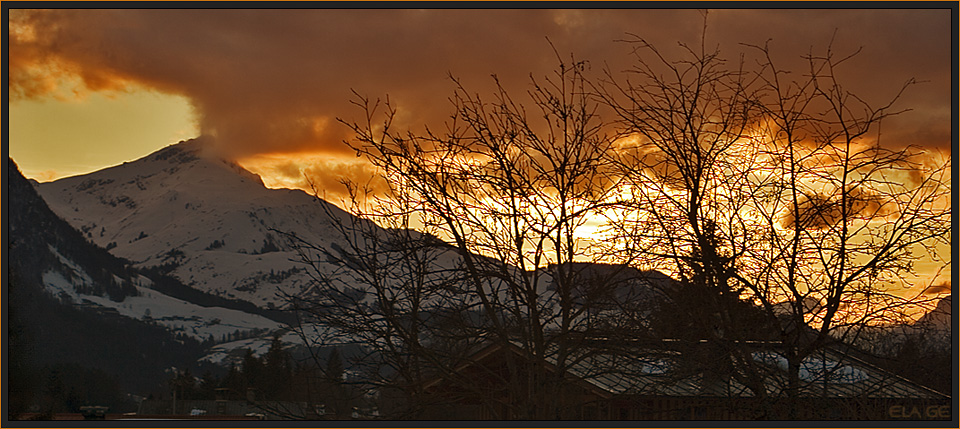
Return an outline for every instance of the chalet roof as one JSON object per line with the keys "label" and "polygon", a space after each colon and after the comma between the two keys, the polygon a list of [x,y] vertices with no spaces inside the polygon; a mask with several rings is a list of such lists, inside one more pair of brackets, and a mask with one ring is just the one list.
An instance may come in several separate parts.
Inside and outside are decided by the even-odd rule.
{"label": "chalet roof", "polygon": [[[680,375],[674,370],[679,354],[663,350],[643,350],[632,358],[608,353],[591,353],[578,359],[574,355],[574,362],[568,369],[569,373],[613,395],[673,396],[751,397],[755,394],[744,385],[732,379],[721,380],[703,373]],[[801,397],[856,398],[896,398],[947,399],[945,395],[835,350],[827,349],[804,360],[800,367]],[[786,359],[774,351],[753,352],[752,358],[766,371],[765,388],[768,395],[774,397],[784,395],[787,382]],[[552,366],[557,364],[554,353],[547,360]]]}
{"label": "chalet roof", "polygon": [[[569,374],[610,395],[670,396],[677,397],[751,397],[755,395],[748,387],[731,378],[722,379],[702,373],[680,374],[675,369],[681,356],[679,352],[660,348],[637,349],[631,356],[594,350],[580,350],[571,354],[567,370]],[[803,361],[800,369],[801,397],[853,398],[892,398],[947,399],[946,395],[886,371],[857,358],[829,347]],[[787,383],[786,359],[772,348],[754,352],[752,358],[765,373],[765,388],[768,395],[773,397],[784,396]],[[556,367],[556,346],[548,351],[547,363]],[[520,342],[512,342],[516,352],[522,350]],[[491,353],[489,347],[483,353]]]}

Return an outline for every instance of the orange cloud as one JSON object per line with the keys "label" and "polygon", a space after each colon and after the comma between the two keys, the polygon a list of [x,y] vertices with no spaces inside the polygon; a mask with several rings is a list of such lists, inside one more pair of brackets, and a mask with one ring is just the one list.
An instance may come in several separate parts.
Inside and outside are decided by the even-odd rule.
{"label": "orange cloud", "polygon": [[36,179],[41,182],[45,182],[54,180],[60,177],[60,174],[53,170],[46,170],[41,172],[36,175]]}
{"label": "orange cloud", "polygon": [[[676,42],[698,43],[699,13],[693,10],[588,10],[559,12],[548,10],[215,10],[72,9],[68,10],[10,10],[9,87],[13,100],[90,91],[122,91],[138,86],[187,97],[194,106],[203,132],[217,135],[223,150],[241,158],[259,154],[306,152],[345,153],[342,141],[347,132],[335,119],[364,120],[350,102],[352,89],[374,97],[388,94],[403,110],[401,127],[442,129],[450,110],[446,100],[453,88],[445,78],[448,72],[460,78],[469,89],[482,93],[491,89],[489,75],[496,72],[512,95],[523,98],[530,74],[548,75],[556,60],[546,38],[563,54],[571,52],[594,65],[595,72],[606,66],[616,73],[629,67],[631,46],[615,42],[629,32],[643,35],[669,55],[678,49]],[[760,43],[772,37],[786,67],[798,69],[810,45],[825,46],[834,27],[842,30],[835,47],[840,50],[865,44],[876,47],[859,57],[851,90],[859,94],[887,94],[890,87],[911,77],[932,81],[910,92],[902,105],[915,109],[894,128],[884,124],[890,135],[921,144],[949,145],[950,129],[950,11],[926,10],[828,10],[814,11],[720,10],[710,12],[709,36],[735,57],[740,43]]]}
{"label": "orange cloud", "polygon": [[311,194],[315,192],[320,196],[333,202],[349,197],[348,190],[343,181],[349,181],[361,187],[365,186],[375,195],[383,195],[389,190],[387,185],[376,173],[373,167],[364,160],[353,157],[332,157],[326,154],[291,153],[293,154],[271,154],[252,156],[239,161],[243,167],[259,175],[268,187],[301,189]]}

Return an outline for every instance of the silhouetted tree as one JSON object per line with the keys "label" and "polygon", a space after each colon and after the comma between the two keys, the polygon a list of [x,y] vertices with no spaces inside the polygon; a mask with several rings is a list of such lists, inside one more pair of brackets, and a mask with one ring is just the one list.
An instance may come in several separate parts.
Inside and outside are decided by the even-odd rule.
{"label": "silhouetted tree", "polygon": [[173,377],[170,381],[172,392],[177,400],[192,400],[201,398],[197,388],[197,380],[188,368],[181,371],[175,371]]}
{"label": "silhouetted tree", "polygon": [[[588,93],[585,62],[562,60],[552,76],[532,80],[527,102],[516,101],[494,78],[497,88],[488,100],[475,95],[454,79],[451,119],[443,133],[397,130],[393,125],[395,106],[358,96],[356,103],[364,112],[367,122],[346,124],[357,134],[351,146],[381,171],[389,189],[389,196],[368,200],[369,190],[352,184],[352,213],[369,220],[348,222],[341,232],[347,244],[300,243],[303,259],[315,268],[317,288],[290,301],[321,323],[349,333],[352,340],[360,339],[387,359],[393,374],[380,382],[405,393],[412,411],[419,409],[425,377],[457,377],[455,368],[481,341],[518,346],[538,363],[549,359],[561,372],[544,371],[543,367],[509,359],[510,416],[521,418],[558,418],[566,401],[557,394],[564,370],[583,357],[572,354],[589,333],[591,300],[577,293],[578,258],[594,257],[583,226],[603,209],[614,204],[604,201],[611,191],[610,166],[604,159],[613,140],[603,132],[596,101]],[[324,270],[331,262],[348,268],[350,281],[331,276]],[[500,403],[483,391],[477,398],[499,413]],[[463,379],[455,382],[469,389],[477,380]],[[369,223],[376,220],[386,231]]]}
{"label": "silhouetted tree", "polygon": [[201,377],[196,389],[198,399],[208,400],[212,400],[216,399],[216,389],[220,386],[221,382],[210,370],[206,370]]}
{"label": "silhouetted tree", "polygon": [[335,348],[330,352],[328,359],[325,374],[328,380],[332,382],[339,382],[343,380],[344,370],[343,363],[339,349]]}
{"label": "silhouetted tree", "polygon": [[244,397],[243,396],[246,388],[246,382],[240,370],[235,366],[231,366],[229,370],[220,383],[219,387],[228,389],[229,399],[238,400]]}
{"label": "silhouetted tree", "polygon": [[[723,383],[739,382],[760,400],[770,399],[773,368],[756,354],[758,341],[776,341],[787,366],[782,398],[795,400],[808,382],[800,378],[801,364],[834,344],[854,343],[867,326],[901,320],[911,309],[932,303],[925,297],[906,299],[891,292],[913,275],[914,248],[939,259],[939,248],[950,243],[948,162],[930,168],[919,151],[880,143],[879,123],[897,113],[893,102],[874,108],[839,85],[838,69],[846,60],[831,52],[805,57],[810,70],[791,76],[776,67],[767,47],[745,47],[758,61],[729,62],[707,45],[705,33],[699,46],[681,45],[683,53],[674,60],[640,37],[633,36],[635,66],[622,76],[609,71],[599,82],[587,79],[587,63],[562,60],[552,76],[532,81],[526,102],[513,98],[496,79],[492,98],[480,98],[454,79],[452,113],[443,130],[398,130],[396,106],[356,95],[365,120],[345,123],[356,135],[348,144],[376,168],[389,191],[374,196],[370,187],[349,183],[351,217],[329,211],[338,236],[327,243],[308,243],[288,234],[314,279],[310,288],[286,298],[300,318],[297,332],[313,349],[339,341],[362,344],[366,351],[348,363],[375,389],[400,391],[407,417],[416,417],[432,397],[422,389],[426,380],[445,379],[461,388],[460,394],[507,418],[560,419],[573,399],[562,394],[567,370],[597,352],[614,353],[595,339],[680,339],[689,343],[687,364]],[[612,284],[629,271],[664,271],[677,281],[670,302],[660,309],[661,321],[652,321],[643,294],[624,294]],[[522,357],[505,356],[498,392],[456,371],[482,343],[520,348]],[[587,236],[586,225],[600,219],[602,236]],[[616,268],[601,276],[595,267],[602,262]],[[637,276],[633,280],[649,283],[652,276]]]}
{"label": "silhouetted tree", "polygon": [[262,360],[254,355],[251,349],[247,349],[244,354],[242,361],[241,373],[244,384],[243,383],[244,391],[240,393],[246,396],[246,389],[261,389],[264,373],[264,366]]}
{"label": "silhouetted tree", "polygon": [[262,390],[264,398],[275,399],[280,399],[286,396],[286,392],[290,386],[292,374],[292,365],[289,353],[284,350],[279,334],[275,334],[270,347],[263,359],[264,364],[262,368],[263,371],[261,384],[257,387]]}
{"label": "silhouetted tree", "polygon": [[[788,363],[787,382],[779,388],[793,400],[808,382],[800,379],[801,364],[828,345],[853,342],[872,325],[905,321],[909,311],[932,307],[932,300],[917,291],[905,298],[894,290],[911,287],[918,250],[939,262],[940,252],[950,241],[949,162],[923,163],[925,154],[900,142],[881,141],[880,122],[903,111],[894,105],[911,80],[888,102],[878,107],[847,91],[840,83],[842,68],[853,56],[840,56],[828,46],[824,53],[806,55],[807,69],[799,75],[777,68],[767,45],[746,48],[758,56],[754,67],[745,60],[728,62],[703,39],[699,46],[685,46],[680,58],[671,58],[640,37],[634,36],[636,62],[627,79],[608,73],[599,93],[615,111],[626,143],[612,153],[635,200],[610,225],[612,248],[624,249],[641,263],[662,268],[684,280],[713,289],[716,297],[729,294],[763,309],[768,325],[776,329],[782,355]],[[728,358],[739,368],[739,380],[763,397],[763,370],[745,349],[734,347],[739,322],[726,311],[717,311],[713,341],[730,345]]]}

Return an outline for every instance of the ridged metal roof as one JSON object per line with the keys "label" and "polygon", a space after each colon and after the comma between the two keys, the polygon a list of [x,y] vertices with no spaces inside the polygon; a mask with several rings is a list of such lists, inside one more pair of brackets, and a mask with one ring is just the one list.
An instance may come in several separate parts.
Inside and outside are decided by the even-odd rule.
{"label": "ridged metal roof", "polygon": [[[567,372],[613,395],[668,396],[685,397],[700,396],[721,397],[755,397],[751,389],[731,378],[725,380],[702,373],[680,374],[676,368],[681,356],[676,351],[651,349],[636,352],[633,357],[604,352],[580,351],[572,354]],[[801,397],[854,398],[896,398],[945,399],[947,396],[854,358],[833,350],[826,350],[809,357],[801,366]],[[762,352],[753,356],[758,368],[764,371],[764,388],[770,397],[785,396],[788,376],[785,366],[778,361],[776,352]],[[548,363],[556,365],[556,348],[549,353]]]}

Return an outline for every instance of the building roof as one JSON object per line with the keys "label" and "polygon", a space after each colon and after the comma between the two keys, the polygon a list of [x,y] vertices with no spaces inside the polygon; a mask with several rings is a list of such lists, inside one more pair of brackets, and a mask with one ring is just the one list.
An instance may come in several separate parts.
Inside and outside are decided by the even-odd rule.
{"label": "building roof", "polygon": [[[721,380],[704,373],[682,374],[675,370],[681,357],[678,352],[661,349],[637,350],[632,356],[592,351],[581,351],[579,358],[575,353],[568,369],[570,374],[614,395],[671,396],[750,397],[755,396],[751,389],[731,378]],[[802,361],[799,375],[801,384],[800,397],[855,398],[892,398],[947,399],[946,395],[876,367],[856,358],[832,349],[826,349]],[[765,389],[768,396],[777,397],[785,395],[788,377],[786,359],[774,350],[753,352],[751,356],[764,372]],[[556,354],[552,352],[546,360],[552,365],[556,365]]]}

